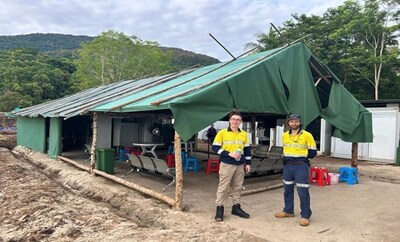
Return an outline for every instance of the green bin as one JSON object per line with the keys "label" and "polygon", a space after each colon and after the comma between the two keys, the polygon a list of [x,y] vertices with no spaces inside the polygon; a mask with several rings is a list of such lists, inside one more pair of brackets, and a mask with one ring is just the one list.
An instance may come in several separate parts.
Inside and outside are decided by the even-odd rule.
{"label": "green bin", "polygon": [[98,148],[96,151],[96,169],[103,171],[109,174],[114,174],[114,160],[115,160],[114,156],[115,150],[112,148]]}
{"label": "green bin", "polygon": [[397,148],[397,152],[396,165],[399,166],[400,166],[400,146],[398,147]]}

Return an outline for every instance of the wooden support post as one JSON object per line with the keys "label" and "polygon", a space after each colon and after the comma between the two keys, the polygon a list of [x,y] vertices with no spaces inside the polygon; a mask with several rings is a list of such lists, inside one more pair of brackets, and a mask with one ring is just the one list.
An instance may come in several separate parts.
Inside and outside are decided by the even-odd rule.
{"label": "wooden support post", "polygon": [[175,163],[176,175],[176,181],[175,198],[174,210],[179,210],[181,211],[183,208],[183,172],[181,156],[181,139],[179,134],[175,131],[174,144]]}
{"label": "wooden support post", "polygon": [[358,168],[358,143],[352,143],[352,157],[351,166],[357,168]]}
{"label": "wooden support post", "polygon": [[96,163],[95,160],[95,154],[97,143],[97,128],[98,124],[97,119],[98,121],[98,116],[97,112],[94,112],[92,118],[93,116],[93,131],[92,142],[90,152],[91,157],[90,158],[90,162],[91,174],[95,174],[91,171],[95,168]]}
{"label": "wooden support post", "polygon": [[66,157],[58,156],[58,159],[64,162],[66,162],[75,166],[81,169],[92,173],[109,179],[117,183],[140,192],[144,194],[152,197],[164,202],[170,206],[174,206],[175,202],[174,199],[171,198],[163,194],[141,186],[131,182],[125,180],[116,176],[105,173],[105,172],[94,169],[93,170],[90,168],[80,164],[77,162],[67,158]]}
{"label": "wooden support post", "polygon": [[251,120],[251,124],[252,140],[252,146],[254,147],[256,144],[256,117],[253,115],[252,114]]}

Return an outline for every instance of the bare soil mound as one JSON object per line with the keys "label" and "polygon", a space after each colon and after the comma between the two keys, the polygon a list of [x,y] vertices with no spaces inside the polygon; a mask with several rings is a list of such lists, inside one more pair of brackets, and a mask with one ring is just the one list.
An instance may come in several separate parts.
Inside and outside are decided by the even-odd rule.
{"label": "bare soil mound", "polygon": [[13,149],[17,144],[16,135],[16,131],[14,130],[1,130],[0,133],[0,147],[4,147],[9,149]]}

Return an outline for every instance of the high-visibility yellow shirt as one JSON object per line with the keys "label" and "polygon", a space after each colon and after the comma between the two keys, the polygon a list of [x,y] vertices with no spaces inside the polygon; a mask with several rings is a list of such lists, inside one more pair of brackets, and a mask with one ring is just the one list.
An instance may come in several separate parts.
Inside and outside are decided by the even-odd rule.
{"label": "high-visibility yellow shirt", "polygon": [[[251,164],[251,151],[248,137],[246,132],[240,129],[236,132],[232,131],[229,127],[219,131],[216,136],[213,143],[212,149],[221,156],[221,161],[227,163],[232,164],[236,164],[241,163]],[[239,148],[243,157],[240,161],[236,161],[231,157],[229,157],[229,152],[236,152]]]}
{"label": "high-visibility yellow shirt", "polygon": [[311,133],[308,132],[304,130],[301,130],[298,134],[294,135],[293,135],[288,131],[284,133],[282,137],[283,141],[283,152],[285,157],[292,157],[296,158],[299,157],[303,157],[307,158],[308,156],[308,150],[317,150],[315,141]]}

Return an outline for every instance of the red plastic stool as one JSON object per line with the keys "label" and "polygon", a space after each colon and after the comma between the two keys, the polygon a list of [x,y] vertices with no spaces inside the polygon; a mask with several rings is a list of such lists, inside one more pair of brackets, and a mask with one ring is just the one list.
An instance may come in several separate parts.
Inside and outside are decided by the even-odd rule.
{"label": "red plastic stool", "polygon": [[129,153],[136,155],[141,155],[142,153],[142,152],[135,150],[133,151],[132,151]]}
{"label": "red plastic stool", "polygon": [[165,161],[166,161],[167,167],[172,168],[170,167],[175,167],[175,155],[173,154],[167,154]]}
{"label": "red plastic stool", "polygon": [[130,154],[141,155],[141,152],[139,151],[134,150],[130,152]]}
{"label": "red plastic stool", "polygon": [[218,174],[219,170],[219,159],[215,159],[209,158],[211,159],[208,159],[206,171],[207,174],[211,173],[212,171],[216,171]]}
{"label": "red plastic stool", "polygon": [[328,169],[323,167],[319,168],[320,167],[312,167],[309,174],[309,182],[315,182],[320,186],[328,185],[329,183],[329,178]]}

